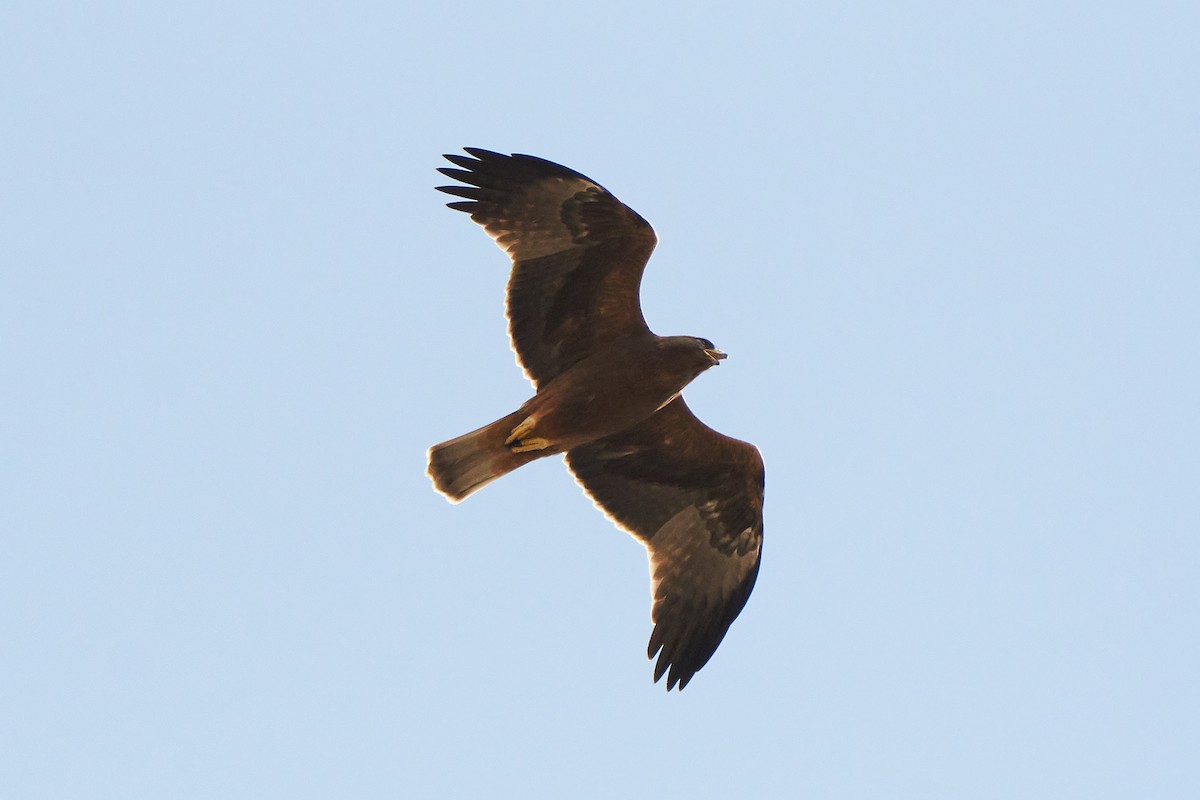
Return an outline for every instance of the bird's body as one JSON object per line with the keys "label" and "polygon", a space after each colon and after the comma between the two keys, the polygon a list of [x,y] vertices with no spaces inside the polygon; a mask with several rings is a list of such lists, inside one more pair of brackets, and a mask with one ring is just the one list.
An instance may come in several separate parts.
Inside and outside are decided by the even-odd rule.
{"label": "bird's body", "polygon": [[762,534],[763,466],[756,447],[711,431],[690,413],[679,394],[694,378],[726,357],[705,338],[656,335],[645,325],[638,298],[641,275],[656,238],[644,219],[585,176],[543,159],[467,149],[474,158],[446,156],[460,168],[440,171],[468,185],[438,188],[469,200],[449,204],[472,215],[514,259],[507,293],[510,331],[520,361],[538,391],[517,410],[486,426],[430,448],[428,471],[439,491],[456,503],[491,481],[537,458],[564,453],[575,476],[600,508],[647,546],[651,557],[655,629],[650,641],[650,657],[661,650],[655,681],[669,669],[668,688],[683,687],[708,660],[747,599],[757,576]]}
{"label": "bird's body", "polygon": [[[692,337],[641,337],[615,342],[580,361],[539,388],[538,392],[513,413],[465,436],[434,446],[430,451],[431,475],[439,491],[456,502],[500,476],[536,458],[555,455],[627,429],[652,415],[675,397],[697,374],[718,362],[718,357],[708,356]],[[629,362],[644,364],[651,369],[631,373],[619,367]]]}

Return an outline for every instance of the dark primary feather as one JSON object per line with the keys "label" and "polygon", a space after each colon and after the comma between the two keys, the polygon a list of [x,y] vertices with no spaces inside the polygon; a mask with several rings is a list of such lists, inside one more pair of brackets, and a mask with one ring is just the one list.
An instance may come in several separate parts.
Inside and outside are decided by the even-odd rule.
{"label": "dark primary feather", "polygon": [[507,309],[513,346],[528,376],[539,386],[605,343],[624,336],[649,334],[639,302],[640,278],[657,239],[648,223],[601,186],[578,172],[534,156],[501,154],[476,148],[465,148],[473,158],[452,154],[444,156],[459,168],[443,167],[439,172],[466,185],[437,187],[442,191],[465,200],[447,204],[451,208],[469,213],[511,257],[514,264],[507,291]]}
{"label": "dark primary feather", "polygon": [[614,521],[640,539],[649,550],[654,588],[652,617],[655,625],[648,648],[649,657],[659,654],[655,670],[656,682],[669,668],[668,687],[683,686],[707,663],[747,601],[757,576],[762,542],[763,463],[755,446],[712,431],[693,415],[680,397],[650,418],[628,430],[568,451],[567,464],[590,496]]}

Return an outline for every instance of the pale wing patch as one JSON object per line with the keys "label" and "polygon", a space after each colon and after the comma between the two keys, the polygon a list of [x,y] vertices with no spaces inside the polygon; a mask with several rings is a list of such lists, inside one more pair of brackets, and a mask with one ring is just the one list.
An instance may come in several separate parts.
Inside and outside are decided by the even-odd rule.
{"label": "pale wing patch", "polygon": [[652,620],[657,622],[657,612],[661,602],[668,592],[686,600],[688,606],[708,608],[721,604],[732,594],[758,561],[761,544],[751,528],[743,531],[738,541],[745,540],[746,547],[739,547],[728,555],[709,544],[707,527],[699,509],[690,506],[680,511],[656,532],[647,546],[649,552],[653,603]]}
{"label": "pale wing patch", "polygon": [[623,524],[598,501],[571,469],[564,453],[563,462],[572,478],[591,502],[615,527],[629,535],[646,549],[651,581],[651,621],[657,622],[657,611],[660,604],[659,590],[664,581],[674,594],[706,607],[718,605],[731,595],[760,558],[761,538],[755,535],[755,528],[749,528],[742,532],[733,553],[728,556],[709,544],[708,531],[698,508],[690,506],[680,511],[653,535],[650,542]]}
{"label": "pale wing patch", "polygon": [[572,234],[562,220],[562,206],[565,201],[582,191],[603,192],[602,188],[592,182],[574,178],[553,177],[541,180],[531,186],[513,201],[511,215],[520,219],[497,218],[481,222],[487,232],[514,261],[525,261],[557,253],[576,245]]}
{"label": "pale wing patch", "polygon": [[[488,221],[476,220],[503,251],[509,255],[514,264],[562,252],[578,245],[562,219],[562,204],[569,198],[581,192],[604,192],[603,188],[592,182],[577,178],[552,177],[539,181],[523,193],[512,214],[520,219],[501,218]],[[538,382],[523,362],[510,336],[510,349],[513,353],[516,366],[536,390]],[[504,316],[506,323],[511,323],[506,301]]]}

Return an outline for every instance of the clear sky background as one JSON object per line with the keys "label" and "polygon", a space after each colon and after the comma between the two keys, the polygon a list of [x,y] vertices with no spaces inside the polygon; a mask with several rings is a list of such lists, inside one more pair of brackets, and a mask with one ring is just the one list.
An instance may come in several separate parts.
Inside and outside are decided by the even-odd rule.
{"label": "clear sky background", "polygon": [[[205,3],[6,3],[0,11],[0,466],[0,796],[14,798],[423,797],[1194,798],[1200,794],[1200,12],[1193,2],[668,3]],[[507,261],[479,229],[442,205],[440,155],[466,145],[541,155],[587,173],[650,220],[661,239],[642,288],[645,313],[655,331],[708,336],[731,357],[687,390],[688,403],[714,428],[759,444],[767,465],[766,543],[759,585],[716,656],[681,695],[651,683],[648,570],[642,549],[594,510],[556,458],[533,464],[453,507],[425,479],[425,448],[512,411],[530,392],[510,354],[501,311]]]}

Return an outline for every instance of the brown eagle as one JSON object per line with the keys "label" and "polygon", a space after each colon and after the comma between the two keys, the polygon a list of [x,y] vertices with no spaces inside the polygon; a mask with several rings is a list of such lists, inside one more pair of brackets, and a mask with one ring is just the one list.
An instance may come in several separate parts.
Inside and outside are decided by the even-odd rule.
{"label": "brown eagle", "polygon": [[428,452],[428,472],[438,491],[456,503],[488,483],[535,459],[565,452],[567,466],[597,506],[648,549],[652,581],[652,631],[647,656],[658,656],[653,679],[668,674],[667,688],[683,688],[708,661],[751,595],[761,556],[764,465],[756,447],[707,428],[688,408],[679,392],[695,378],[727,356],[706,339],[688,336],[661,337],[649,331],[638,298],[642,273],[656,243],[655,232],[644,219],[600,185],[578,172],[533,156],[466,148],[470,156],[445,155],[456,167],[438,171],[462,184],[436,188],[463,199],[447,206],[467,213],[510,255],[513,265],[507,288],[507,314],[512,347],[537,393],[514,412],[478,430],[433,446]]}

